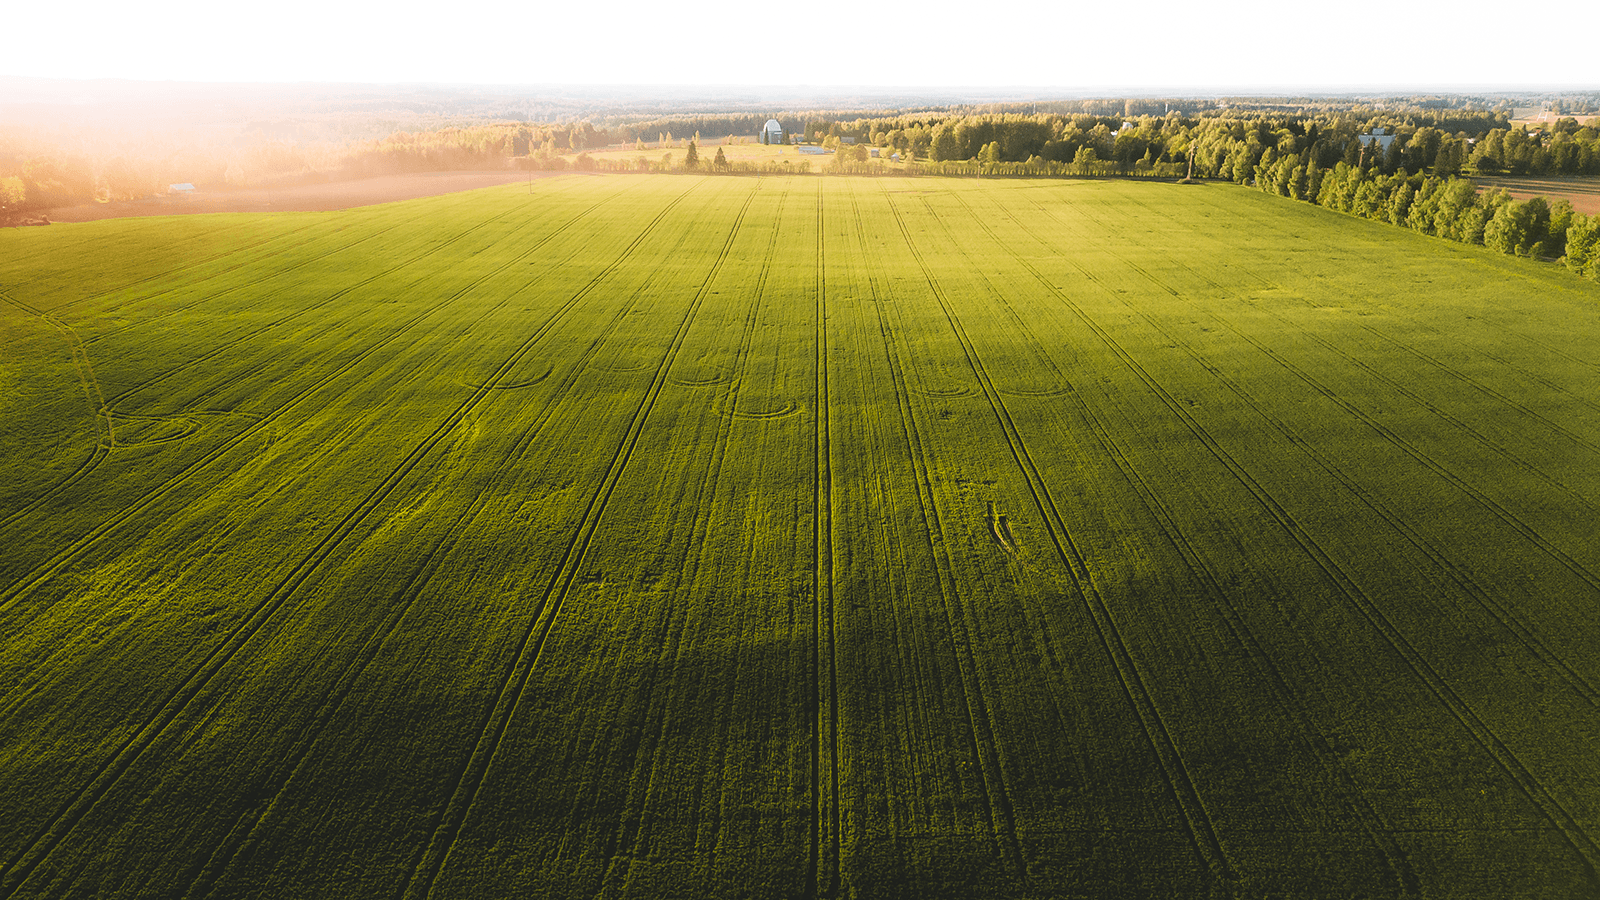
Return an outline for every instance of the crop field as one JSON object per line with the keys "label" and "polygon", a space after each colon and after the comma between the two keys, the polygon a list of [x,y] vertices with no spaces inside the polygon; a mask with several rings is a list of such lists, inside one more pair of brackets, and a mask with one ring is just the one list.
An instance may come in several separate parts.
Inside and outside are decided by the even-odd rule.
{"label": "crop field", "polygon": [[1477,178],[1478,183],[1481,189],[1502,189],[1518,199],[1526,199],[1537,196],[1551,201],[1566,200],[1574,209],[1587,215],[1600,215],[1600,178],[1577,176],[1519,177],[1500,176]]}
{"label": "crop field", "polygon": [[1232,898],[1594,898],[1600,886],[1600,288],[1563,271],[1230,186],[1101,182],[611,176],[560,178],[342,212],[131,219],[0,232],[0,900],[12,898]]}

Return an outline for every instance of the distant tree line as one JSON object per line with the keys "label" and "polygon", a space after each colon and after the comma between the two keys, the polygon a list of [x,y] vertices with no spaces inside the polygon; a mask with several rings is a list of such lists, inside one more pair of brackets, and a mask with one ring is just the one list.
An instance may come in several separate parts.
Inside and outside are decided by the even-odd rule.
{"label": "distant tree line", "polygon": [[808,120],[801,139],[818,145],[867,144],[932,161],[976,160],[991,144],[997,148],[1000,162],[1072,162],[1086,146],[1100,159],[1131,167],[1136,161],[1186,163],[1193,152],[1196,177],[1237,179],[1249,176],[1265,156],[1311,153],[1309,160],[1326,169],[1342,159],[1356,164],[1375,152],[1361,137],[1381,126],[1392,139],[1374,162],[1388,175],[1404,167],[1412,173],[1442,167],[1452,174],[1468,169],[1483,174],[1544,175],[1600,175],[1600,129],[1567,116],[1545,128],[1512,127],[1503,113],[1420,110],[1402,119],[1342,113],[1311,117],[1264,114],[1220,114],[1195,118],[1174,111],[1163,116],[1114,116],[1001,113],[957,117],[897,116],[845,121]]}
{"label": "distant tree line", "polygon": [[[700,135],[752,135],[774,116],[788,133],[836,151],[827,169],[868,174],[887,171],[884,159],[870,159],[869,147],[902,156],[898,174],[977,176],[1132,176],[1225,179],[1357,215],[1526,256],[1563,258],[1580,273],[1595,277],[1594,221],[1561,202],[1516,201],[1500,192],[1479,193],[1470,175],[1600,175],[1600,128],[1568,115],[1538,126],[1513,125],[1507,104],[1487,109],[1452,98],[1421,97],[1378,106],[1346,101],[1101,99],[901,111],[867,116],[858,111],[670,115],[629,121],[477,124],[354,142],[301,144],[273,139],[247,145],[140,151],[132,146],[58,148],[0,136],[0,217],[98,200],[133,199],[163,192],[171,182],[190,181],[205,190],[300,183],[449,169],[531,168],[779,174],[811,171],[809,162],[733,163],[663,155],[662,160],[596,161],[586,151],[620,143],[676,149],[696,144]],[[1549,105],[1578,114],[1600,107],[1600,95],[1577,95]]]}
{"label": "distant tree line", "polygon": [[1600,216],[1591,217],[1574,210],[1568,201],[1534,197],[1520,202],[1501,190],[1481,191],[1472,179],[1451,175],[1408,174],[1403,170],[1385,175],[1378,166],[1353,165],[1342,160],[1326,170],[1299,162],[1297,157],[1289,156],[1256,167],[1253,180],[1258,189],[1466,244],[1480,244],[1509,255],[1563,261],[1568,268],[1584,277],[1600,280]]}

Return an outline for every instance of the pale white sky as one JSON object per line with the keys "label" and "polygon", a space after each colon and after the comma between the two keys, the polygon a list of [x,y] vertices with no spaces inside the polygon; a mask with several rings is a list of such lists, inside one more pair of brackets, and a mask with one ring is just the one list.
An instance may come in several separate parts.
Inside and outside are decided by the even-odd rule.
{"label": "pale white sky", "polygon": [[1019,86],[1091,89],[1273,88],[1473,88],[1549,86],[1600,88],[1592,38],[1600,29],[1600,2],[1565,6],[1559,25],[1470,16],[1461,4],[1374,3],[1344,4],[1246,0],[1183,2],[1171,0],[951,3],[874,0],[829,0],[780,3],[757,0],[568,0],[558,3],[518,1],[503,7],[439,3],[350,4],[339,0],[301,0],[248,4],[168,0],[137,2],[23,0],[5,16],[12,39],[0,59],[0,75],[197,81],[790,85]]}

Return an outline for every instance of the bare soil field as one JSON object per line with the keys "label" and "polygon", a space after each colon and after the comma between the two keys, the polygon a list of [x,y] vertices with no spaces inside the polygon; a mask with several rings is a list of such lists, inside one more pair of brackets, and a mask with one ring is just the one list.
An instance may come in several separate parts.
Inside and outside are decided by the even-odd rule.
{"label": "bare soil field", "polygon": [[1591,125],[1600,124],[1600,116],[1585,114],[1550,113],[1542,115],[1537,108],[1520,108],[1515,110],[1511,122],[1512,126],[1547,127],[1562,118],[1573,118],[1578,121],[1580,125]]}
{"label": "bare soil field", "polygon": [[84,222],[112,218],[225,212],[330,211],[421,198],[563,174],[559,172],[496,171],[446,171],[389,176],[316,184],[210,192],[201,190],[187,196],[169,196],[49,209],[44,214],[53,222]]}
{"label": "bare soil field", "polygon": [[1571,203],[1574,209],[1589,215],[1600,215],[1600,179],[1589,177],[1478,177],[1477,182],[1483,190],[1503,189],[1518,199],[1526,199],[1536,196],[1543,196],[1550,200],[1565,199]]}

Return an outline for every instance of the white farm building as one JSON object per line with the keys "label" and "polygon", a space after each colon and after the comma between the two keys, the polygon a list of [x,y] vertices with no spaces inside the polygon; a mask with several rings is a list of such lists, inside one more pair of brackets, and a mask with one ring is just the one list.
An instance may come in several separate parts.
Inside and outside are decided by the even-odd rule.
{"label": "white farm building", "polygon": [[779,144],[783,143],[783,130],[779,122],[775,119],[769,119],[763,127],[760,137],[763,144]]}

